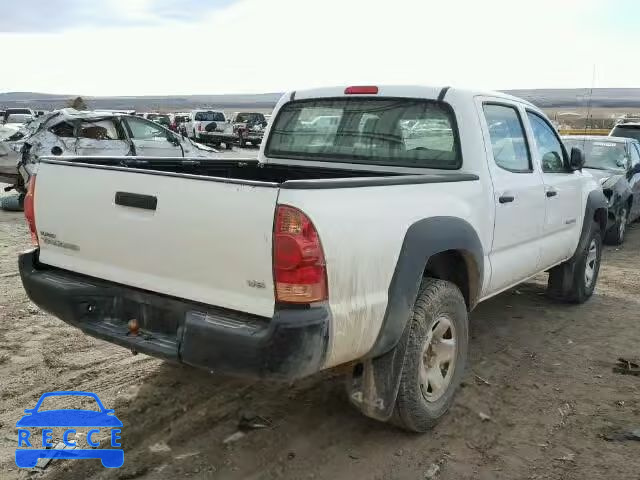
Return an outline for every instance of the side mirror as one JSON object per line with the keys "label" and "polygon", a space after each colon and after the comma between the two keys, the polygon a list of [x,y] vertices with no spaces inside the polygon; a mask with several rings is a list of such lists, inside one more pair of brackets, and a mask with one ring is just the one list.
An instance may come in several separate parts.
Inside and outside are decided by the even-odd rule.
{"label": "side mirror", "polygon": [[180,140],[176,137],[175,136],[170,134],[171,135],[167,135],[167,141],[175,146],[177,146],[180,144]]}
{"label": "side mirror", "polygon": [[570,169],[573,171],[582,170],[585,163],[585,156],[583,151],[576,147],[572,147],[570,154]]}
{"label": "side mirror", "polygon": [[638,174],[640,174],[640,163],[636,164],[630,169],[630,172],[631,176]]}

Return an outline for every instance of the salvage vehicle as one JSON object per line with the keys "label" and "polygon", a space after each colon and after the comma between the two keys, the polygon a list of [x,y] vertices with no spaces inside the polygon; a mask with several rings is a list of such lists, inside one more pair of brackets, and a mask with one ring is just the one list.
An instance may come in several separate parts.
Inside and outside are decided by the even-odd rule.
{"label": "salvage vehicle", "polygon": [[223,142],[228,150],[233,144],[237,144],[241,147],[245,147],[249,144],[256,146],[261,145],[267,123],[264,114],[257,112],[235,112],[228,120],[221,132],[218,128],[200,132],[200,140],[206,143],[211,143],[215,146],[220,146]]}
{"label": "salvage vehicle", "polygon": [[194,110],[190,112],[188,120],[184,123],[184,127],[187,133],[187,136],[195,140],[200,140],[201,136],[203,132],[222,132],[225,126],[226,120],[224,113],[220,111],[204,110]]}
{"label": "salvage vehicle", "polygon": [[628,224],[640,218],[640,144],[636,139],[622,137],[584,136],[565,136],[563,140],[567,148],[578,147],[585,153],[585,164],[584,169],[592,174],[602,185],[603,192],[608,201],[608,220],[604,242],[615,245],[623,244]]}
{"label": "salvage vehicle", "polygon": [[618,137],[631,138],[640,141],[640,118],[636,116],[626,116],[618,122],[612,129],[609,134],[610,137]]}
{"label": "salvage vehicle", "polygon": [[267,126],[267,121],[263,113],[256,112],[235,112],[232,116],[229,123],[232,129],[232,133],[237,137],[237,141],[240,147],[244,147],[248,144],[259,146],[262,142],[265,130]]}
{"label": "salvage vehicle", "polygon": [[159,114],[154,116],[151,120],[160,125],[168,129],[170,129],[171,121],[170,116],[166,114]]}
{"label": "salvage vehicle", "polygon": [[103,112],[80,112],[73,109],[64,109],[39,117],[0,143],[0,181],[12,185],[7,189],[14,189],[23,195],[34,164],[40,157],[50,155],[58,156],[69,155],[116,156],[129,155],[143,157],[147,156],[212,158],[216,151],[212,148],[194,143],[149,120],[134,116]]}
{"label": "salvage vehicle", "polygon": [[[368,416],[420,433],[432,427],[450,407],[464,374],[468,353],[468,313],[483,301],[547,270],[551,296],[574,304],[588,301],[597,285],[608,204],[594,176],[582,171],[585,156],[575,147],[569,154],[545,114],[530,103],[504,94],[457,89],[409,86],[353,86],[289,92],[280,99],[256,160],[187,161],[128,157],[42,158],[25,202],[25,214],[35,248],[18,259],[23,286],[35,304],[88,334],[143,353],[221,373],[291,381],[338,365],[349,371],[347,389],[350,401]],[[423,129],[423,137],[404,138],[401,125],[406,119],[437,124],[438,129]],[[339,118],[336,129],[308,128],[314,118],[329,115]],[[82,185],[81,202],[76,186]]]}
{"label": "salvage vehicle", "polygon": [[170,116],[168,114],[152,113],[143,113],[143,118],[150,120],[169,129],[171,122]]}
{"label": "salvage vehicle", "polygon": [[36,113],[32,109],[28,108],[8,108],[3,112],[3,116],[0,123],[5,123],[10,115],[28,115],[35,119]]}
{"label": "salvage vehicle", "polygon": [[171,119],[169,127],[172,131],[186,135],[186,129],[183,128],[183,124],[188,121],[189,113],[176,113],[174,114],[170,114],[170,119]]}
{"label": "salvage vehicle", "polygon": [[5,116],[5,120],[2,126],[6,128],[10,128],[17,132],[20,129],[26,124],[32,121],[35,117],[29,114],[14,113],[10,113]]}

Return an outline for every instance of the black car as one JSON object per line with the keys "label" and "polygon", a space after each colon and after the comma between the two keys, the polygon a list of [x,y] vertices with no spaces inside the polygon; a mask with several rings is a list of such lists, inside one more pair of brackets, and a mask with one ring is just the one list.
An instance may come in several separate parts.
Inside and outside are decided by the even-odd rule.
{"label": "black car", "polygon": [[609,210],[605,242],[617,245],[623,243],[627,225],[640,217],[640,143],[634,138],[594,136],[571,136],[562,138],[568,150],[575,146],[579,148],[585,153],[585,162],[584,169],[600,181],[603,191],[609,202]]}

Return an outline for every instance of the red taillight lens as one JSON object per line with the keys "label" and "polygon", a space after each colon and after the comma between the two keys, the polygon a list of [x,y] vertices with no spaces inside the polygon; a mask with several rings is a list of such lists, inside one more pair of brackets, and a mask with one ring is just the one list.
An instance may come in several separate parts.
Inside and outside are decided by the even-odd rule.
{"label": "red taillight lens", "polygon": [[198,131],[202,131],[203,127],[202,128],[202,124],[198,124]]}
{"label": "red taillight lens", "polygon": [[289,206],[281,205],[277,207],[273,238],[273,265],[276,294],[276,301],[290,303],[309,303],[327,300],[328,296],[326,268],[324,255],[318,234],[312,222],[302,211]]}
{"label": "red taillight lens", "polygon": [[345,89],[344,94],[378,94],[379,90],[377,86],[350,86]]}
{"label": "red taillight lens", "polygon": [[24,201],[24,214],[30,231],[32,243],[35,246],[39,246],[35,218],[35,195],[36,177],[34,174],[30,179],[28,184],[27,191]]}

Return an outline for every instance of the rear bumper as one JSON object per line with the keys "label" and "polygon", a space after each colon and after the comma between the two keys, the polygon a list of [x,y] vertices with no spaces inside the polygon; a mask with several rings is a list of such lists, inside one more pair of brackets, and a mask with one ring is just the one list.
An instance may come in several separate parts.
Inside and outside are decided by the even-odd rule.
{"label": "rear bumper", "polygon": [[[277,309],[273,317],[268,319],[157,294],[38,264],[38,249],[21,254],[19,260],[20,273],[25,290],[32,301],[43,309],[92,336],[150,355],[236,376],[290,380],[303,377],[322,369],[326,354],[331,316],[328,306],[321,305],[303,309]],[[141,328],[137,335],[130,334],[127,322],[132,319],[136,319]]]}

